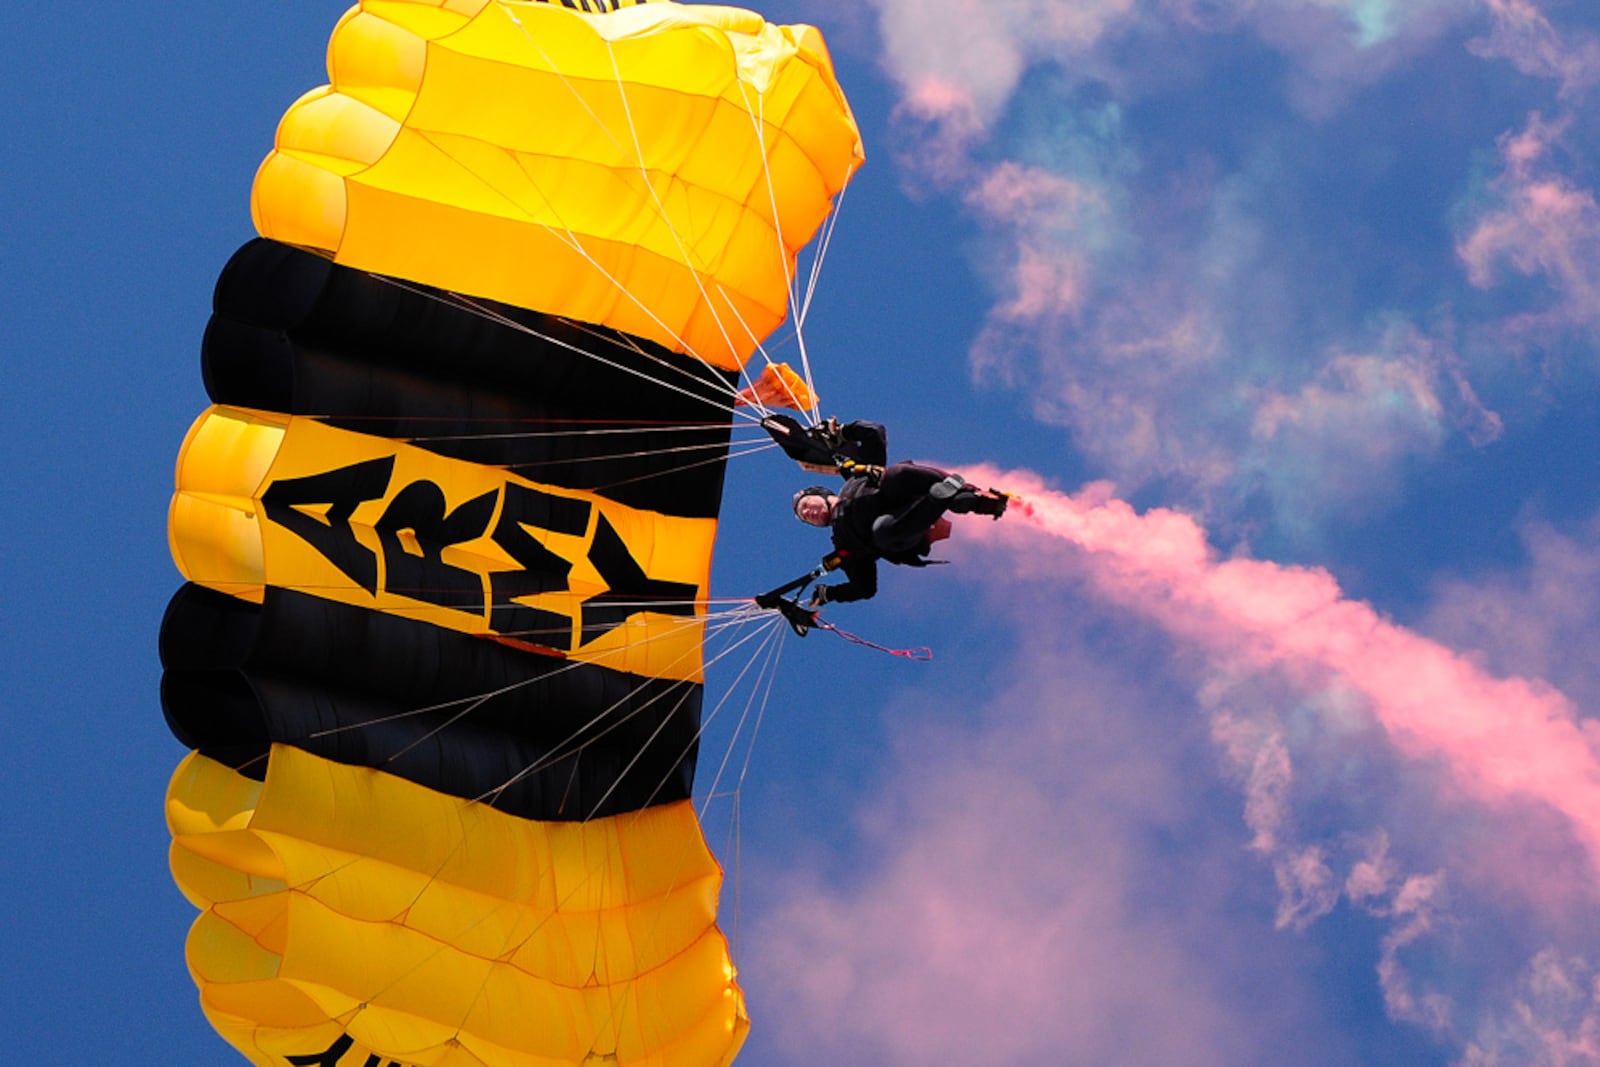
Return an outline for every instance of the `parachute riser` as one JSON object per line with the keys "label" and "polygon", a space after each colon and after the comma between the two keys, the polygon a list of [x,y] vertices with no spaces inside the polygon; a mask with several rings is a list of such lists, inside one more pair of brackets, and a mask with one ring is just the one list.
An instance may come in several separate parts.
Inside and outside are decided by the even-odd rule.
{"label": "parachute riser", "polygon": [[[816,612],[805,608],[799,603],[799,598],[812,583],[830,569],[825,561],[815,568],[791,581],[753,598],[758,607],[768,610],[776,610],[781,614],[798,636],[803,637],[818,623]],[[794,593],[791,599],[784,595]]]}
{"label": "parachute riser", "polygon": [[[804,637],[814,628],[826,630],[850,642],[895,656],[920,661],[932,661],[932,650],[925,647],[910,649],[895,649],[865,639],[841,629],[819,618],[818,612],[801,606],[799,599],[809,585],[826,573],[837,568],[844,558],[841,553],[832,553],[811,571],[754,598],[758,607],[779,612],[798,636]],[[793,592],[793,598],[784,597]]]}

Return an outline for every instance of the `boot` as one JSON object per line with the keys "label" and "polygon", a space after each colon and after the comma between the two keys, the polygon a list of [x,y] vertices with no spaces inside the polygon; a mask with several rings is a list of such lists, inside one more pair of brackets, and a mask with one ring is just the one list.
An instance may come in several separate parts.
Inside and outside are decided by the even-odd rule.
{"label": "boot", "polygon": [[1010,499],[1008,494],[994,489],[990,489],[979,493],[977,505],[973,509],[974,513],[990,516],[997,520],[1005,513]]}
{"label": "boot", "polygon": [[947,510],[960,514],[972,513],[990,516],[997,519],[1004,514],[1010,499],[1006,494],[996,490],[980,490],[970,486],[964,486],[947,501]]}

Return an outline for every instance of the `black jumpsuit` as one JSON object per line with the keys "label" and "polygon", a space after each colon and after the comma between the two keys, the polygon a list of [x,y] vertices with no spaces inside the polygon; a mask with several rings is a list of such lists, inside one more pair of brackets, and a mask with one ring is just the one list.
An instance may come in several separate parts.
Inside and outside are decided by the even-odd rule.
{"label": "black jumpsuit", "polygon": [[[840,567],[848,581],[827,587],[827,600],[841,602],[871,598],[877,590],[877,559],[885,559],[892,563],[918,565],[931,549],[927,531],[945,512],[949,504],[930,498],[927,491],[947,477],[947,472],[933,467],[910,463],[898,463],[887,467],[878,481],[866,476],[850,477],[840,491],[831,522],[832,542],[843,559]],[[879,423],[853,422],[840,429],[858,461],[881,466],[886,460],[886,432]]]}

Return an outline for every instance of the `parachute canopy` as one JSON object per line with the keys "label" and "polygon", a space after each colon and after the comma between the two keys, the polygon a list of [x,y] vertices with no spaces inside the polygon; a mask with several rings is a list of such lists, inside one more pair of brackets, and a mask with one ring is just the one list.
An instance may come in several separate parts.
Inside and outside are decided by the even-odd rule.
{"label": "parachute canopy", "polygon": [[859,138],[817,30],[767,24],[755,13],[728,7],[646,3],[591,17],[550,3],[461,0],[438,3],[367,0],[342,19],[328,48],[331,85],[304,95],[284,117],[275,148],[257,174],[252,207],[259,233],[289,244],[329,250],[337,262],[613,327],[735,370],[784,318],[795,255],[821,223],[861,157]]}
{"label": "parachute canopy", "polygon": [[859,137],[816,30],[770,25],[740,9],[621,1],[365,0],[339,22],[328,51],[331,83],[291,107],[255,183],[253,211],[259,233],[221,271],[201,363],[212,406],[197,419],[180,452],[168,537],[185,579],[162,621],[163,706],[172,731],[193,750],[175,772],[167,799],[173,878],[199,911],[187,955],[208,1019],[253,1064],[544,1067],[560,1064],[709,1065],[732,1061],[748,1024],[716,909],[721,880],[690,801],[699,731],[710,563],[740,367],[785,314],[797,256],[862,158]]}

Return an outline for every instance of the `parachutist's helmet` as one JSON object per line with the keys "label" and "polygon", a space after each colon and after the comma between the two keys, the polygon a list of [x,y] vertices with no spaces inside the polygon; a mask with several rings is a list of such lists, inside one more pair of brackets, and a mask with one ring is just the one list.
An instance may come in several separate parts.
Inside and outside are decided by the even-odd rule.
{"label": "parachutist's helmet", "polygon": [[[797,518],[810,525],[826,525],[831,515],[833,494],[824,486],[809,486],[795,493],[792,500],[792,507]],[[804,501],[819,497],[825,506],[820,511],[814,506],[803,508]]]}

